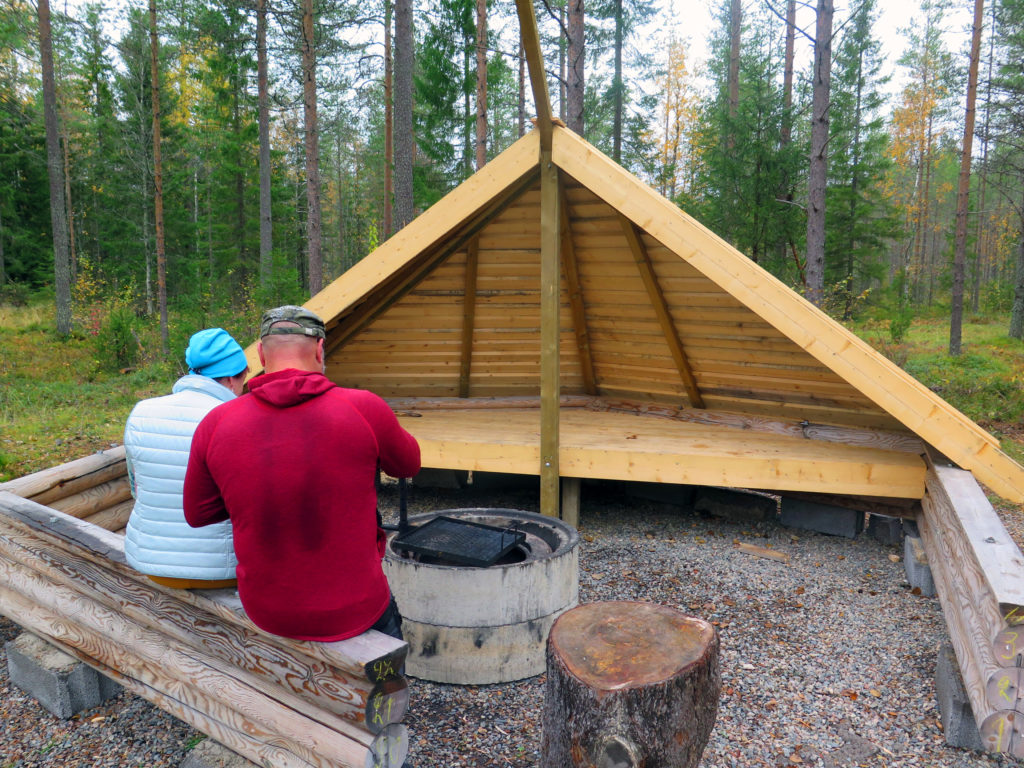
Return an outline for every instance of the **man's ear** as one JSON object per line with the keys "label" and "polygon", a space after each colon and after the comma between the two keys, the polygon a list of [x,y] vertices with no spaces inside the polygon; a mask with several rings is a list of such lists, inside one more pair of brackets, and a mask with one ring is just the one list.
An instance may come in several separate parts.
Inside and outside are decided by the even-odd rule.
{"label": "man's ear", "polygon": [[320,338],[322,339],[318,339],[316,358],[317,363],[321,364],[324,362],[325,354],[325,339]]}
{"label": "man's ear", "polygon": [[259,359],[262,366],[266,366],[263,348],[262,341],[257,341],[257,350]]}

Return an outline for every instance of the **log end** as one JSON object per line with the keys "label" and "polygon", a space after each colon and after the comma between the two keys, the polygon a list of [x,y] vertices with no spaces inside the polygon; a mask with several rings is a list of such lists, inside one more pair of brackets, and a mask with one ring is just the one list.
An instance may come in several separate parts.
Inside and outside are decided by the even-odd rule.
{"label": "log end", "polygon": [[703,619],[687,616],[667,606],[639,601],[608,601],[581,605],[562,614],[552,627],[549,643],[571,674],[591,689],[609,691],[649,685],[675,677],[690,666],[700,663],[718,646],[715,628]]}

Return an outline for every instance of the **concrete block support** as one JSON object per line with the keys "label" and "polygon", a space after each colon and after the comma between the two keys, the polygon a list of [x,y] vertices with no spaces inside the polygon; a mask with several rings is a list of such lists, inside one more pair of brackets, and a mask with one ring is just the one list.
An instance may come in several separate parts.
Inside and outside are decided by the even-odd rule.
{"label": "concrete block support", "polygon": [[983,747],[981,739],[963,681],[953,647],[948,643],[941,646],[937,658],[935,678],[936,693],[940,710],[940,716],[946,743],[953,747],[982,751]]}
{"label": "concrete block support", "polygon": [[777,513],[778,504],[775,498],[760,494],[716,487],[698,487],[695,491],[693,506],[695,512],[702,512],[734,522],[758,522],[774,519]]}
{"label": "concrete block support", "polygon": [[96,706],[120,692],[120,686],[76,659],[55,648],[40,638],[28,632],[24,632],[15,639],[5,644],[7,654],[9,675],[12,683],[38,701],[48,711],[55,716],[66,719],[82,711]]}
{"label": "concrete block support", "polygon": [[782,500],[780,521],[782,525],[832,535],[854,538],[863,531],[865,514],[861,511],[784,496]]}
{"label": "concrete block support", "polygon": [[908,581],[912,588],[918,588],[922,595],[928,597],[933,597],[937,594],[935,585],[922,540],[918,535],[913,535],[909,529],[904,538],[904,565]]}
{"label": "concrete block support", "polygon": [[188,752],[184,760],[180,763],[179,768],[257,768],[256,764],[230,750],[226,747],[211,739],[205,739]]}
{"label": "concrete block support", "polygon": [[867,528],[870,535],[882,544],[898,546],[902,543],[904,533],[903,520],[898,517],[876,514],[869,514]]}

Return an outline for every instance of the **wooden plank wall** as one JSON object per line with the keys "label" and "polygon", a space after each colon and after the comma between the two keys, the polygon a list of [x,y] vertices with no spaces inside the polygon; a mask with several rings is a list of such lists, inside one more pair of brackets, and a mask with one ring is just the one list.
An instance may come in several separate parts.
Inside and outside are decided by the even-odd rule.
{"label": "wooden plank wall", "polygon": [[[534,396],[539,392],[540,257],[540,191],[534,185],[485,226],[475,241],[453,254],[358,335],[328,356],[328,375],[340,385],[364,387],[387,397],[479,397]],[[842,379],[660,243],[642,232],[639,244],[653,270],[682,347],[685,366],[691,369],[703,407],[829,424],[902,430],[900,425]],[[597,395],[690,405],[679,363],[659,319],[616,210],[568,177],[563,188],[571,249],[578,274]],[[588,389],[569,297],[563,280],[561,318],[561,392],[581,395]],[[471,307],[466,303],[468,253],[475,253],[475,296]],[[468,366],[463,359],[463,322],[473,322]]]}
{"label": "wooden plank wall", "polygon": [[[469,377],[469,396],[537,396],[540,388],[540,301],[539,188],[531,189],[486,226],[477,241],[476,291]],[[459,396],[467,256],[468,248],[453,254],[358,336],[328,357],[328,376],[340,385],[366,388],[385,397]],[[563,391],[582,392],[583,382],[569,301],[563,285],[561,317],[561,351]]]}

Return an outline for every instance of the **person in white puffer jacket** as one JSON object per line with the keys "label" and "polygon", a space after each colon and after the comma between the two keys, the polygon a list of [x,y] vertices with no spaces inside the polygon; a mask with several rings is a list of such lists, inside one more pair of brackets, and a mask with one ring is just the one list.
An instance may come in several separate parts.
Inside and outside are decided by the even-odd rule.
{"label": "person in white puffer jacket", "polygon": [[211,328],[197,332],[190,339],[185,356],[190,371],[173,385],[172,394],[143,400],[136,404],[127,421],[124,440],[129,478],[135,502],[126,530],[125,553],[129,565],[159,583],[176,588],[214,588],[234,585],[237,565],[233,545],[231,523],[227,522],[198,529],[186,524],[182,507],[182,491],[193,434],[203,417],[214,408],[242,393],[249,368],[242,347],[223,329]]}

